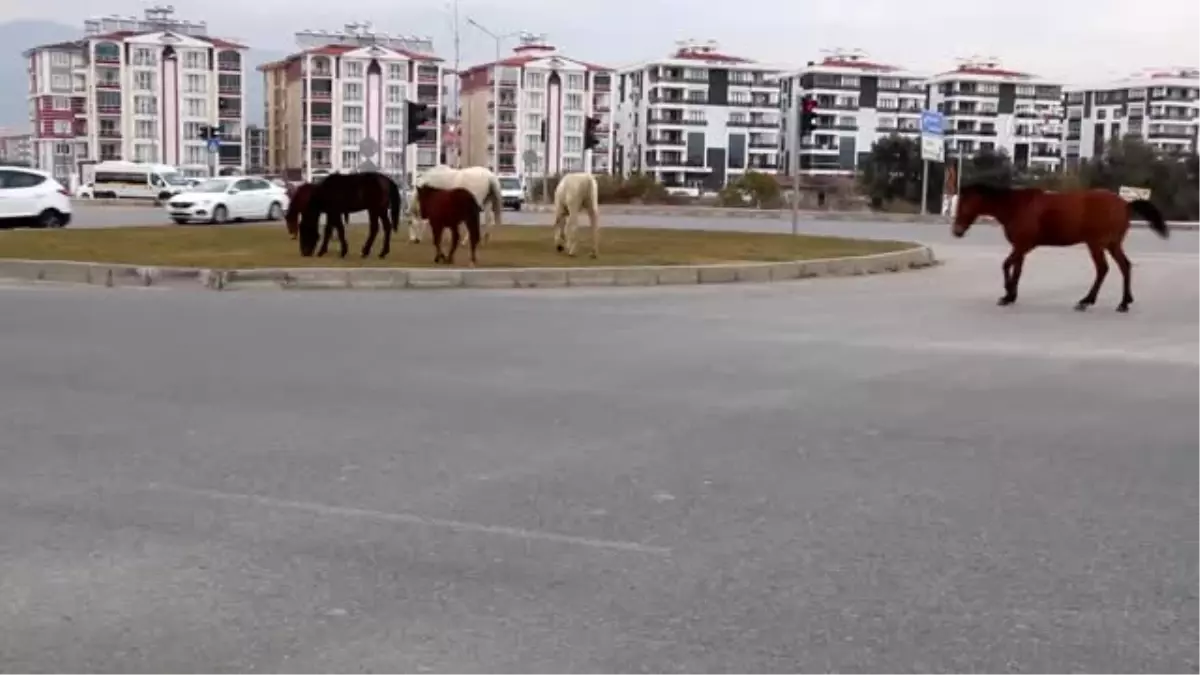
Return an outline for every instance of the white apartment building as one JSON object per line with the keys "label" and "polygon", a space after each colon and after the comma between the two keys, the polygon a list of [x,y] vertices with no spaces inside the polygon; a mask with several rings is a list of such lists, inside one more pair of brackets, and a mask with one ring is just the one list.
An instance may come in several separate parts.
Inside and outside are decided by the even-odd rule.
{"label": "white apartment building", "polygon": [[[537,177],[582,171],[604,174],[612,170],[612,69],[564,56],[541,35],[522,33],[511,57],[472,67],[462,72],[460,82],[460,118],[461,140],[458,158],[462,166],[485,166],[498,173]],[[599,144],[589,152],[584,151],[585,120],[589,117],[599,118]]]}
{"label": "white apartment building", "polygon": [[620,132],[617,140],[616,171],[623,175],[646,173],[675,192],[689,194],[718,191],[747,170],[773,174],[779,170],[780,128],[779,76],[783,69],[722,53],[715,42],[682,41],[669,57],[619,69],[618,99]]}
{"label": "white apartment building", "polygon": [[[878,140],[891,134],[917,138],[920,132],[920,118],[927,96],[924,77],[899,67],[875,62],[858,50],[832,50],[822,61],[810,62],[797,72],[785,76],[781,82],[783,121],[780,137],[781,173],[790,174],[797,165],[802,175],[852,175]],[[811,95],[816,101],[816,130],[801,144],[798,135],[801,99]]]}
{"label": "white apartment building", "polygon": [[79,173],[81,163],[114,159],[166,163],[193,175],[208,175],[210,158],[204,141],[199,138],[201,126],[221,126],[224,138],[219,154],[219,166],[243,170],[244,68],[245,46],[208,36],[205,24],[174,19],[170,7],[147,8],[143,18],[111,16],[85,21],[85,35],[79,40],[36,47],[25,52],[29,75],[30,118],[34,128],[33,147],[34,163],[64,181]]}
{"label": "white apartment building", "polygon": [[[410,183],[415,171],[439,164],[442,133],[443,67],[441,59],[435,55],[431,38],[393,35],[374,31],[368,21],[346,25],[343,31],[301,31],[294,36],[302,50],[284,59],[258,67],[265,79],[267,171],[309,181],[314,174],[355,172],[369,162],[377,169]],[[425,103],[438,112],[437,122],[429,126],[435,133],[434,137],[411,146],[407,145],[406,112],[408,101]],[[365,156],[360,149],[365,139],[375,140],[377,151]]]}
{"label": "white apartment building", "polygon": [[1008,153],[1017,167],[1039,167],[1045,170],[1057,170],[1061,165],[1063,85],[1033,75],[1005,68],[992,58],[963,59],[955,69],[933,76],[929,81],[929,106],[945,114],[949,157],[959,152],[968,157],[985,148]]}
{"label": "white apartment building", "polygon": [[1078,87],[1069,87],[1065,95],[1066,121],[1063,138],[1064,156],[1068,164],[1076,164],[1080,160],[1102,155],[1108,142],[1115,138],[1134,136],[1164,152],[1197,152],[1197,133],[1200,123],[1200,70],[1193,68],[1165,68],[1141,72],[1123,80]]}

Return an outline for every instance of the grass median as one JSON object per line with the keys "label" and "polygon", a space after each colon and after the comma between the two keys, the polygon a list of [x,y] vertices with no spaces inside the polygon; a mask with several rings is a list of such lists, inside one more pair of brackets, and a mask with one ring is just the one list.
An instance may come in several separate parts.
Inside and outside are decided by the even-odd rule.
{"label": "grass median", "polygon": [[[336,236],[326,257],[301,258],[296,241],[290,239],[281,224],[260,225],[141,227],[39,231],[35,230],[0,231],[0,258],[102,262],[145,265],[214,268],[313,267],[433,267],[434,249],[428,238],[417,244],[408,243],[404,226],[393,238],[392,252],[384,261],[377,257],[382,238],[377,239],[373,256],[365,260],[358,255],[367,235],[365,226],[353,224],[346,230],[350,251],[345,259],[339,258]],[[707,264],[755,261],[768,262],[867,255],[904,249],[915,245],[909,242],[700,230],[611,227],[601,231],[601,256],[591,260],[589,230],[580,227],[576,258],[555,252],[551,228],[540,226],[504,226],[494,231],[491,242],[478,248],[479,267],[557,267]],[[461,245],[455,256],[455,266],[465,266],[469,256]]]}

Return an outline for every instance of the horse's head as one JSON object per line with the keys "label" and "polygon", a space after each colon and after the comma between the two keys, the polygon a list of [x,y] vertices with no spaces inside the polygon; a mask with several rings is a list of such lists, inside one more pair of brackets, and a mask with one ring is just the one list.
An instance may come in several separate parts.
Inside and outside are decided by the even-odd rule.
{"label": "horse's head", "polygon": [[953,222],[952,233],[955,237],[963,237],[971,226],[982,215],[995,215],[996,204],[1011,194],[1011,190],[995,187],[980,183],[972,183],[961,188],[957,197],[957,204]]}
{"label": "horse's head", "polygon": [[307,206],[312,188],[311,184],[306,183],[289,189],[289,205],[284,217],[288,233],[292,239],[297,239],[300,219]]}
{"label": "horse's head", "polygon": [[319,225],[320,217],[323,211],[321,204],[322,200],[315,190],[310,190],[303,199],[303,203],[296,210],[298,220],[296,229],[301,255],[305,257],[312,256],[316,248],[319,237]]}

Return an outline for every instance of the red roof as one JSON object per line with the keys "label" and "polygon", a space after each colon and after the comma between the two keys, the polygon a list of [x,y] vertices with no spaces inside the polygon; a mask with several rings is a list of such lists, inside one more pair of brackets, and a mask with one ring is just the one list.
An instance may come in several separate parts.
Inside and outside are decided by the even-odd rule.
{"label": "red roof", "polygon": [[1017,78],[1027,78],[1032,77],[1030,74],[996,67],[963,65],[953,70],[942,73],[940,75],[958,74],[991,76]]}
{"label": "red roof", "polygon": [[[519,53],[501,60],[476,65],[460,71],[460,76],[485,70],[498,66],[503,67],[522,67],[526,64],[531,62],[554,57],[580,64],[590,71],[611,71],[611,68],[560,55],[554,52],[531,54]],[[514,52],[527,51],[530,46],[514,48]],[[545,46],[540,46],[541,49],[549,49]]]}
{"label": "red roof", "polygon": [[[339,56],[362,48],[367,45],[351,45],[335,43],[310,48],[290,55],[277,61],[262,64],[256,69],[262,71],[271,70],[293,62],[303,56],[310,55]],[[381,45],[379,46],[400,54],[413,61],[440,62],[444,60],[434,55],[419,53],[398,48]]]}
{"label": "red roof", "polygon": [[882,71],[893,72],[901,69],[894,66],[856,59],[850,59],[835,57],[827,57],[818,65],[828,67],[851,68],[865,70]]}
{"label": "red roof", "polygon": [[[132,37],[170,31],[137,31],[123,30],[95,35],[86,35],[76,40],[35,46],[28,49],[25,53],[45,49],[60,49],[70,47],[81,47],[91,41],[122,41]],[[236,49],[248,49],[246,45],[214,37],[204,36],[181,35],[209,43],[217,48]]]}
{"label": "red roof", "polygon": [[742,58],[718,52],[685,47],[676,51],[671,57],[675,59],[731,63],[753,63],[751,59]]}

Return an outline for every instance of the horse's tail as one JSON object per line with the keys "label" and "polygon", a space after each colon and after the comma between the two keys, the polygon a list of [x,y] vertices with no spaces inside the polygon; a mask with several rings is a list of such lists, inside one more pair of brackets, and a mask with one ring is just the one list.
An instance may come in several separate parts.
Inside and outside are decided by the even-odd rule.
{"label": "horse's tail", "polygon": [[402,204],[402,200],[398,185],[395,180],[389,177],[385,177],[388,185],[389,200],[390,222],[391,228],[393,232],[398,232]]}
{"label": "horse's tail", "polygon": [[1150,229],[1164,239],[1169,236],[1169,228],[1163,216],[1158,208],[1148,200],[1138,199],[1128,202],[1128,208],[1131,214],[1139,216],[1148,222]]}

